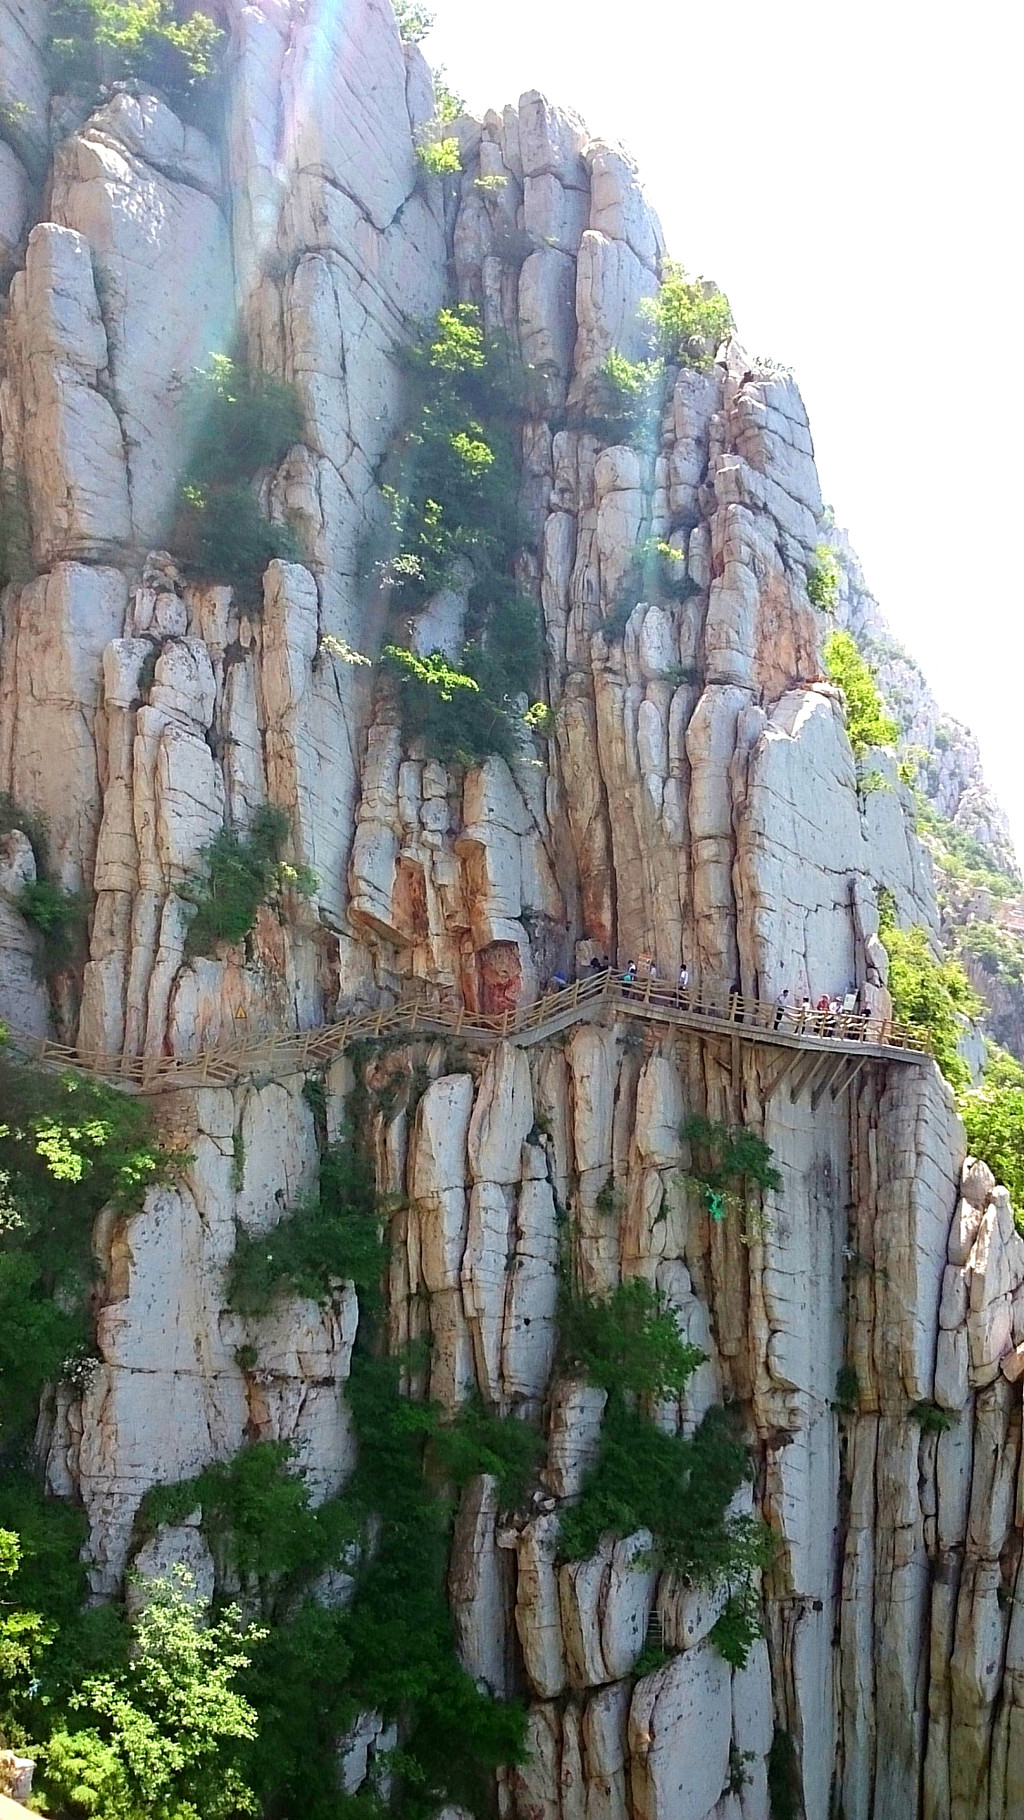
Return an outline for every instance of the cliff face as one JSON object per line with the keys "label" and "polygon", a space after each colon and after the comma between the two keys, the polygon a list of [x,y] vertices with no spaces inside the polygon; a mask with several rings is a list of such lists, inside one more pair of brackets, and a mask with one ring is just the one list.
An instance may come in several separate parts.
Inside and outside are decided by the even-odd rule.
{"label": "cliff face", "polygon": [[[309,1028],[425,981],[486,1012],[524,1006],[557,970],[645,954],[708,991],[843,993],[852,980],[884,1011],[887,959],[878,938],[877,887],[892,891],[901,920],[938,928],[930,873],[899,785],[859,797],[838,694],[820,674],[820,619],[805,594],[822,512],[808,423],[792,380],[758,374],[732,341],[709,373],[679,368],[653,455],[586,428],[607,354],[637,355],[637,306],[657,289],[662,240],[628,160],[536,94],[481,122],[457,122],[463,175],[425,179],[413,148],[434,110],[429,74],[382,0],[335,8],[231,7],[227,139],[217,148],[157,100],[118,95],[48,140],[40,7],[4,6],[4,79],[27,109],[5,130],[0,253],[13,269],[2,351],[3,466],[26,485],[35,576],[3,595],[1,788],[47,823],[60,879],[94,893],[86,964],[47,996],[13,898],[34,864],[27,841],[4,837],[0,1011],[15,1027],[130,1056],[178,1055],[266,1031]],[[1005,1195],[977,1168],[961,1183],[962,1139],[949,1091],[934,1068],[869,1063],[842,1097],[793,1090],[766,1049],[600,1020],[526,1047],[415,1042],[370,1069],[367,1121],[382,1192],[395,1197],[387,1312],[391,1345],[428,1341],[430,1394],[450,1409],[472,1396],[542,1424],[550,1454],[532,1503],[508,1514],[487,1477],[463,1492],[448,1581],[462,1659],[483,1684],[529,1700],[531,1758],[500,1781],[503,1814],[533,1820],[765,1820],[772,1734],[792,1737],[807,1820],[1010,1820],[1024,1798],[1024,1586],[1018,1587],[1020,1404],[1012,1349],[1024,1339],[1024,1251]],[[227,1309],[223,1277],[237,1234],[268,1231],[316,1174],[317,1122],[299,1076],[164,1096],[160,1115],[191,1153],[180,1183],[151,1191],[142,1213],[100,1221],[96,1370],[47,1400],[38,1437],[51,1489],[85,1505],[94,1591],[120,1588],[141,1495],[259,1439],[293,1440],[317,1497],[341,1485],[354,1457],[343,1392],[357,1319],[353,1286],[247,1318]],[[518,758],[447,767],[404,741],[393,699],[350,654],[378,651],[385,603],[361,582],[361,549],[381,517],[377,466],[402,417],[403,379],[391,355],[417,322],[457,298],[510,337],[538,378],[522,447],[523,577],[543,603],[551,735],[523,735]],[[637,1275],[669,1294],[706,1361],[663,1422],[690,1431],[723,1396],[737,1401],[755,1454],[753,1501],[781,1542],[765,1583],[765,1636],[735,1673],[709,1641],[716,1601],[647,1566],[644,1536],[608,1543],[588,1563],[555,1565],[558,1514],[595,1456],[603,1396],[555,1368],[562,1209],[582,1286],[598,1293]],[[299,528],[304,561],[271,563],[259,607],[231,587],[187,583],[163,550],[185,449],[183,378],[236,329],[255,364],[295,384],[304,435],[261,486],[270,510]],[[210,960],[187,955],[188,882],[223,824],[244,828],[267,800],[289,812],[293,861],[316,871],[316,898],[262,911],[251,941]],[[784,1179],[750,1231],[708,1218],[679,1131],[691,1113],[758,1131]],[[649,536],[673,544],[693,585],[684,600],[639,601],[612,635],[636,545]],[[341,1130],[354,1067],[342,1059],[325,1080],[328,1131]],[[141,1564],[204,1552],[189,1529],[162,1532]],[[458,594],[432,605],[438,645],[457,640]],[[638,1680],[633,1665],[659,1631],[670,1658]],[[940,1429],[910,1412],[934,1404],[955,1419]]]}

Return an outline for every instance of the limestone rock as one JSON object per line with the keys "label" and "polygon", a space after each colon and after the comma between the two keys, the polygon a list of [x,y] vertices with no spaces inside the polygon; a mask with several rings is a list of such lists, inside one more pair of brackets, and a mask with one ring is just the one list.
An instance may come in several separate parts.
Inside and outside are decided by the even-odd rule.
{"label": "limestone rock", "polygon": [[708,1643],[674,1657],[664,1668],[636,1683],[629,1716],[629,1739],[632,1764],[632,1798],[637,1814],[648,1820],[705,1820],[727,1782],[729,1746],[732,1728],[728,1667]]}

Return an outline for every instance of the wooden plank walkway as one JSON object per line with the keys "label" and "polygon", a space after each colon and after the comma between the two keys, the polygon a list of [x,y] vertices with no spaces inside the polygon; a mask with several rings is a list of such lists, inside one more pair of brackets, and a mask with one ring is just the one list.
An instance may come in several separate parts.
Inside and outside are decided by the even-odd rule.
{"label": "wooden plank walkway", "polygon": [[547,1039],[578,1022],[610,1014],[693,1030],[710,1042],[725,1043],[737,1079],[741,1046],[755,1042],[777,1052],[778,1062],[769,1077],[771,1094],[789,1077],[792,1097],[810,1088],[814,1107],[827,1088],[837,1098],[869,1061],[920,1065],[931,1055],[926,1035],[908,1024],[876,1020],[863,1013],[780,1012],[776,1006],[734,994],[718,998],[670,988],[654,980],[628,982],[609,970],[543,996],[522,1012],[493,1016],[470,1012],[451,995],[419,993],[400,999],[394,1006],[352,1015],[327,1026],[301,1032],[286,1032],[182,1056],[126,1057],[72,1047],[9,1030],[7,1049],[46,1066],[81,1071],[130,1091],[152,1094],[206,1086],[229,1086],[248,1079],[266,1080],[321,1070],[356,1042],[388,1037],[461,1036],[476,1042],[529,1044]]}

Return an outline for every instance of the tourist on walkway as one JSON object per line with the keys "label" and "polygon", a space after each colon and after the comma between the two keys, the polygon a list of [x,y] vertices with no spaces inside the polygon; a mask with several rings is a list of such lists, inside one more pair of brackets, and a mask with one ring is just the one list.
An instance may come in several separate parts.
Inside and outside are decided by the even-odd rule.
{"label": "tourist on walkway", "polygon": [[783,989],[776,998],[775,1005],[775,1014],[773,1028],[777,1031],[780,1027],[789,1010],[789,989]]}

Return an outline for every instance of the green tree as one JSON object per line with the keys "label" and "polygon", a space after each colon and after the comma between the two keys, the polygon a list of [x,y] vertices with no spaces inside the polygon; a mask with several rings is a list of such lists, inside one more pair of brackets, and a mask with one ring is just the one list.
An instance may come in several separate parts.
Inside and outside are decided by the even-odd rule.
{"label": "green tree", "polygon": [[528,377],[505,341],[485,336],[476,309],[461,305],[440,311],[396,357],[410,379],[408,425],[390,449],[383,491],[391,511],[384,551],[373,567],[399,611],[417,613],[436,592],[450,585],[468,591],[467,639],[456,662],[435,651],[422,657],[396,643],[385,646],[382,662],[396,689],[406,736],[422,740],[434,757],[471,764],[493,752],[510,759],[517,750],[512,719],[540,669],[540,612],[518,583],[514,565],[524,537],[519,505],[519,445]]}
{"label": "green tree", "polygon": [[658,352],[670,363],[688,366],[707,372],[711,370],[719,346],[734,325],[728,298],[708,281],[688,278],[682,266],[666,261],[658,295],[641,303],[641,315],[653,328]]}
{"label": "green tree", "polygon": [[147,1587],[146,1602],[134,1624],[132,1656],[119,1675],[90,1677],[72,1698],[69,1705],[89,1721],[79,1730],[56,1730],[43,1749],[43,1795],[56,1806],[100,1820],[221,1820],[257,1810],[257,1802],[243,1772],[244,1747],[256,1737],[257,1713],[234,1685],[266,1633],[254,1627],[242,1628],[236,1607],[210,1623],[197,1601],[189,1574],[179,1567],[170,1579],[154,1581]]}
{"label": "green tree", "polygon": [[182,480],[174,541],[184,563],[198,575],[232,583],[257,602],[262,575],[271,559],[292,560],[299,554],[291,528],[271,521],[262,510],[253,483],[259,471],[277,466],[303,433],[304,419],[293,386],[216,352],[193,375],[185,396],[186,439],[191,453]]}
{"label": "green tree", "polygon": [[823,657],[827,673],[843,692],[847,731],[855,759],[860,761],[872,747],[894,747],[898,736],[897,722],[886,713],[872,671],[862,656],[851,634],[844,631],[836,631],[824,642]]}
{"label": "green tree", "polygon": [[665,1295],[641,1278],[630,1279],[602,1298],[570,1293],[564,1298],[560,1321],[563,1366],[569,1371],[584,1371],[591,1381],[611,1391],[661,1398],[679,1394],[706,1355],[682,1337],[676,1310]]}
{"label": "green tree", "polygon": [[53,1642],[54,1630],[39,1612],[23,1609],[9,1597],[10,1583],[16,1579],[22,1556],[20,1537],[13,1531],[0,1527],[0,1691],[0,1742],[10,1728],[10,1706],[12,1697],[28,1689],[39,1655]]}
{"label": "green tree", "polygon": [[418,0],[391,0],[402,42],[417,43],[427,36],[433,27],[435,19],[433,12]]}
{"label": "green tree", "polygon": [[927,1033],[938,1066],[954,1090],[960,1093],[970,1085],[970,1071],[957,1049],[966,1018],[980,1016],[983,1006],[956,960],[937,961],[931,950],[927,931],[920,925],[907,930],[896,927],[887,904],[882,902],[879,933],[889,955],[889,985],[895,1017],[919,1027]]}
{"label": "green tree", "polygon": [[156,89],[165,94],[172,105],[189,115],[216,74],[224,34],[207,14],[171,0],[55,0],[50,16],[49,58],[54,88],[68,89],[91,98],[116,81]]}
{"label": "green tree", "polygon": [[841,571],[837,557],[833,549],[828,544],[819,544],[815,550],[813,563],[808,571],[807,582],[808,597],[814,606],[827,613],[833,613],[838,602]]}
{"label": "green tree", "polygon": [[988,1063],[979,1088],[963,1093],[958,1107],[965,1130],[969,1152],[989,1166],[998,1181],[1009,1190],[1018,1224],[1024,1223],[1024,1070],[1011,1055],[990,1044]]}
{"label": "green tree", "polygon": [[9,1447],[34,1424],[42,1384],[55,1378],[88,1346],[89,1328],[86,1300],[92,1277],[92,1225],[97,1214],[108,1202],[123,1208],[136,1204],[147,1186],[168,1172],[171,1160],[155,1138],[148,1104],[94,1080],[71,1075],[56,1077],[0,1056],[0,1233],[0,1444]]}

